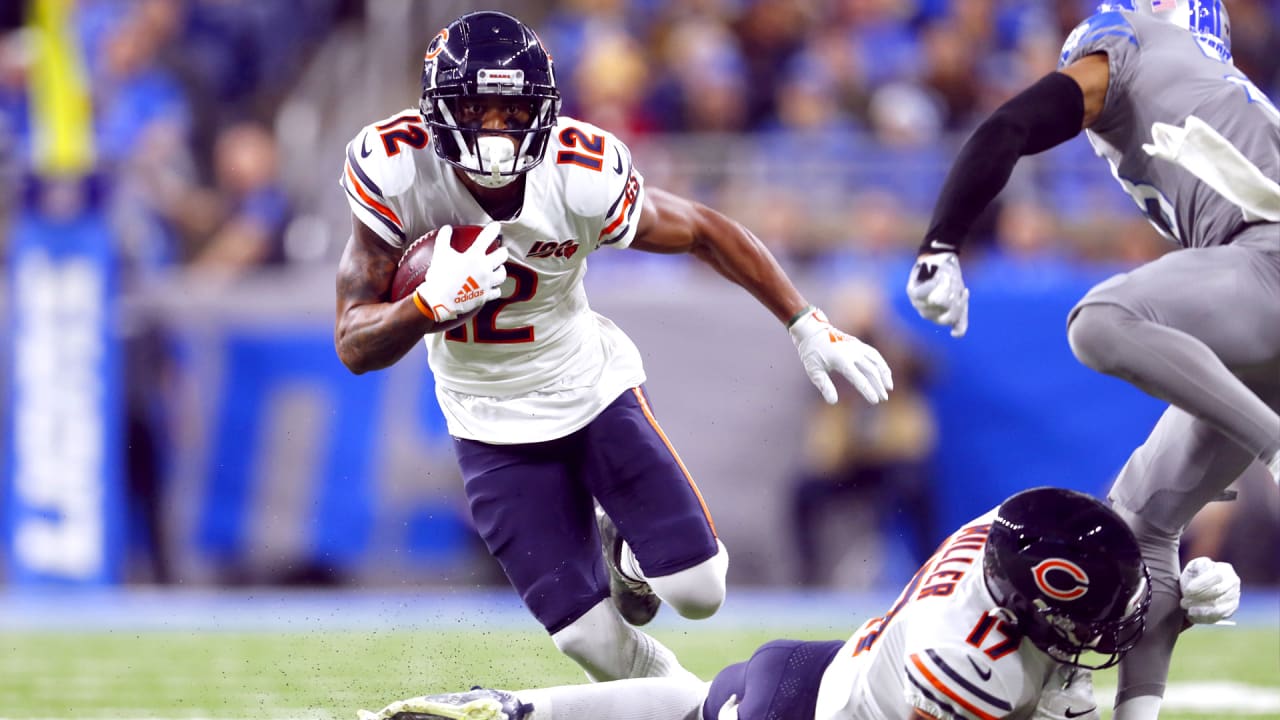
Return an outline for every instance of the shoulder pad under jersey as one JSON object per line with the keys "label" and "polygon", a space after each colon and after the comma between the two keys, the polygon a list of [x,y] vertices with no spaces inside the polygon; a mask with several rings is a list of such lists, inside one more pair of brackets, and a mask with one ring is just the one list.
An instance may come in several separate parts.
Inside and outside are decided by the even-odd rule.
{"label": "shoulder pad under jersey", "polygon": [[634,236],[643,199],[644,184],[643,177],[634,166],[630,149],[612,134],[596,126],[561,115],[552,137],[545,162],[553,162],[561,173],[567,208],[576,215],[591,220],[597,234],[593,239],[597,245],[615,244],[624,248]]}
{"label": "shoulder pad under jersey", "polygon": [[400,246],[404,243],[403,198],[415,185],[418,166],[413,156],[417,152],[430,152],[428,132],[417,110],[407,110],[385,120],[365,126],[347,145],[341,183],[353,212],[364,223],[393,245]]}

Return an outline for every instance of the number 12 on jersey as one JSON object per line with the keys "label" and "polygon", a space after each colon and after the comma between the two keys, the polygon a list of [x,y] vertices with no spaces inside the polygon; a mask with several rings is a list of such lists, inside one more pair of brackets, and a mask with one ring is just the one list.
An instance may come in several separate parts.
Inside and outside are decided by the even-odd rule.
{"label": "number 12 on jersey", "polygon": [[567,148],[577,148],[577,150],[562,150],[557,153],[556,162],[560,164],[569,164],[581,166],[598,172],[603,169],[604,141],[603,136],[593,134],[589,135],[579,128],[573,127],[567,127],[560,132],[559,137],[560,142]]}
{"label": "number 12 on jersey", "polygon": [[505,265],[509,277],[515,280],[514,288],[509,296],[488,302],[480,310],[469,322],[446,331],[445,340],[460,342],[472,342],[480,344],[509,344],[533,342],[535,338],[535,330],[532,325],[509,328],[498,328],[496,319],[501,311],[513,304],[527,301],[533,298],[537,290],[538,278],[535,270],[509,261]]}

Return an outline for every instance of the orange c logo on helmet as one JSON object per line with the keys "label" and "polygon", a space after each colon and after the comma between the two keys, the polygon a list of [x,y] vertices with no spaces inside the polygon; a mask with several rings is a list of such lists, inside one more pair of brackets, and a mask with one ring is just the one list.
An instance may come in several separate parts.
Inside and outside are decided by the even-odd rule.
{"label": "orange c logo on helmet", "polygon": [[448,39],[449,35],[448,29],[446,26],[437,34],[429,44],[428,49],[423,59],[427,61],[434,59],[443,49]]}
{"label": "orange c logo on helmet", "polygon": [[1075,563],[1059,558],[1050,558],[1040,562],[1032,568],[1033,576],[1037,587],[1046,595],[1054,599],[1067,601],[1078,599],[1087,593],[1089,582],[1088,574]]}

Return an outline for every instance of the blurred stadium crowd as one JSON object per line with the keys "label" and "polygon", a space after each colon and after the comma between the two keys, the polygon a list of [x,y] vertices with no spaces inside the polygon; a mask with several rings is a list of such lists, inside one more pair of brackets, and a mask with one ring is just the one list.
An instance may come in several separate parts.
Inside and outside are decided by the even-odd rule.
{"label": "blurred stadium crowd", "polygon": [[[915,244],[958,140],[1001,101],[1055,66],[1062,39],[1092,6],[1091,0],[568,0],[520,3],[514,10],[539,30],[556,59],[567,114],[607,127],[633,145],[651,182],[694,194],[741,219],[779,252],[803,258],[859,247],[871,251],[909,251]],[[480,3],[329,0],[79,0],[79,28],[93,93],[100,164],[118,178],[116,213],[129,254],[141,271],[183,265],[216,271],[295,261],[331,261],[345,239],[345,214],[333,185],[345,140],[365,122],[415,102],[418,53],[437,25]],[[1023,167],[1000,207],[979,230],[978,243],[1018,253],[1047,252],[1092,259],[1141,260],[1162,249],[1118,190],[1097,181],[1098,167],[1086,143],[1071,143]],[[0,41],[0,147],[10,178],[31,145],[23,87],[30,46],[17,26],[22,3],[7,3],[10,29]],[[1263,0],[1231,1],[1236,63],[1264,89],[1280,90],[1280,6]]]}
{"label": "blurred stadium crowd", "polygon": [[[263,268],[330,272],[346,240],[350,216],[337,184],[345,143],[362,125],[417,103],[421,52],[438,27],[465,11],[482,7],[511,11],[537,29],[555,58],[566,114],[609,128],[632,146],[648,182],[710,203],[753,229],[786,264],[800,272],[832,272],[847,260],[912,256],[951,158],[968,131],[1002,101],[1055,67],[1063,39],[1095,4],[1090,0],[500,0],[78,0],[77,28],[93,97],[98,171],[112,178],[111,215],[131,292],[178,272],[190,282],[222,283]],[[847,406],[815,415],[807,461],[796,472],[792,517],[802,582],[822,583],[815,516],[840,490],[889,492],[891,502],[919,508],[912,552],[923,552],[928,542],[928,481],[922,475],[937,432],[918,387],[928,365],[888,339],[873,339],[885,301],[852,289],[850,329],[884,349],[900,380],[893,402],[874,416]],[[1106,181],[1104,166],[1081,140],[1021,163],[1009,188],[976,229],[969,253],[1132,264],[1154,257],[1167,249],[1119,188]],[[32,50],[19,1],[0,9],[0,214],[17,207],[32,143],[26,85]],[[1274,0],[1229,0],[1236,64],[1273,97],[1280,96],[1280,7]],[[130,443],[133,491],[144,499],[158,496],[148,453],[149,385],[131,382],[133,415],[143,427]],[[155,383],[157,343],[141,341],[131,347],[131,364]],[[629,268],[689,262],[687,258],[633,257]],[[886,292],[899,293],[899,275],[883,279]]]}
{"label": "blurred stadium crowd", "polygon": [[[284,2],[188,2],[164,0],[89,0],[78,3],[78,30],[94,107],[97,166],[113,179],[112,215],[131,268],[142,274],[180,266],[214,270],[284,262],[280,238],[293,213],[288,191],[280,182],[272,117],[309,53],[340,20],[339,3],[322,0],[308,1],[305,13]],[[0,142],[9,163],[21,165],[31,151],[30,109],[24,87],[33,49],[28,31],[13,28],[0,43]]]}

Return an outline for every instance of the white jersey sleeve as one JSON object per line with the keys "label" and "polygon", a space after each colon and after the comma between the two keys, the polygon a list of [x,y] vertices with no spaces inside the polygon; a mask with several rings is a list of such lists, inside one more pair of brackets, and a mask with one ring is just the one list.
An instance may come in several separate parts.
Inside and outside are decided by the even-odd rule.
{"label": "white jersey sleeve", "polygon": [[1012,713],[1020,700],[1023,672],[1017,662],[994,662],[977,648],[966,646],[926,646],[909,651],[905,660],[905,700],[907,704],[941,720],[996,720]]}
{"label": "white jersey sleeve", "polygon": [[418,172],[412,153],[427,146],[429,136],[419,114],[414,110],[408,110],[381,122],[364,127],[347,145],[345,164],[340,182],[354,216],[396,249],[404,247],[411,223],[409,215],[411,211],[409,194],[413,191]]}
{"label": "white jersey sleeve", "polygon": [[644,199],[644,179],[634,165],[630,151],[624,143],[611,134],[591,124],[563,117],[548,151],[548,160],[564,167],[566,202],[570,211],[588,221],[591,237],[585,239],[592,243],[593,249],[603,246],[628,247],[635,236]]}

